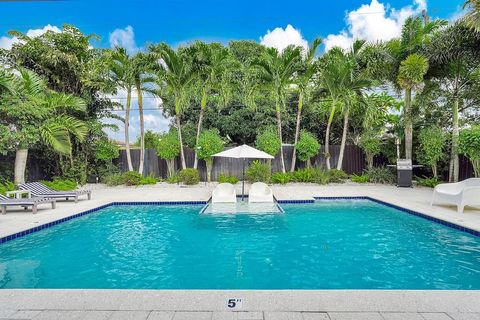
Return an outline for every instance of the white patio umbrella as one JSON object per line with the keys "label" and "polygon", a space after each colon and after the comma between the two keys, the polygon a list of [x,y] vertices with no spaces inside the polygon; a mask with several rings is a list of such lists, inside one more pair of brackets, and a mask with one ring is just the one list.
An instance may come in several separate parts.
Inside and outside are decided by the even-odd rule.
{"label": "white patio umbrella", "polygon": [[245,159],[274,159],[274,157],[267,153],[254,148],[244,144],[244,145],[239,146],[213,155],[213,157],[221,157],[230,158],[243,159],[242,172],[242,202],[244,197],[244,191],[245,169]]}

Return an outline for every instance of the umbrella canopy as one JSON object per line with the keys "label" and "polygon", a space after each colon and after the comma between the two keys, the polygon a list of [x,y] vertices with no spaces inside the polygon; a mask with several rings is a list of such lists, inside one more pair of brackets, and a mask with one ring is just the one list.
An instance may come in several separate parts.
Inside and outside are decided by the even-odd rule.
{"label": "umbrella canopy", "polygon": [[244,144],[244,145],[233,148],[213,155],[213,157],[239,158],[242,159],[274,159],[274,157],[269,154],[249,146]]}

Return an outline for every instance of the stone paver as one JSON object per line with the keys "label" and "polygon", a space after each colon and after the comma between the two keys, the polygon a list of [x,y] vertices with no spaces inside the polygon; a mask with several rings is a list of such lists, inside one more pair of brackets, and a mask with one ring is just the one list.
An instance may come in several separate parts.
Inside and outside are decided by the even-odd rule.
{"label": "stone paver", "polygon": [[302,314],[299,312],[265,312],[264,315],[264,319],[267,320],[303,320]]}
{"label": "stone paver", "polygon": [[0,309],[0,319],[4,319],[9,318],[9,317],[17,312],[17,310],[11,309],[3,309],[5,310]]}
{"label": "stone paver", "polygon": [[109,320],[146,320],[148,317],[150,312],[148,311],[114,311],[108,319]]}
{"label": "stone paver", "polygon": [[173,319],[174,320],[211,320],[212,318],[212,312],[175,312]]}
{"label": "stone paver", "polygon": [[94,311],[88,310],[90,311],[86,311],[81,315],[80,320],[109,320],[112,315],[113,311]]}
{"label": "stone paver", "polygon": [[328,315],[329,315],[331,320],[383,320],[383,317],[379,314],[381,313],[367,312],[332,312],[334,313],[329,312]]}
{"label": "stone paver", "polygon": [[330,318],[328,314],[327,313],[315,312],[317,313],[309,312],[302,312],[303,320],[330,320]]}
{"label": "stone paver", "polygon": [[263,312],[236,312],[237,318],[237,320],[262,320],[264,319]]}
{"label": "stone paver", "polygon": [[212,319],[213,320],[237,320],[237,317],[236,312],[213,312]]}
{"label": "stone paver", "polygon": [[480,320],[480,313],[448,313],[449,316],[455,320]]}
{"label": "stone paver", "polygon": [[148,320],[172,320],[174,315],[174,312],[153,311],[152,311],[148,317]]}
{"label": "stone paver", "polygon": [[21,310],[8,317],[8,319],[31,319],[35,317],[41,313],[43,311],[39,310]]}
{"label": "stone paver", "polygon": [[73,320],[79,320],[84,312],[82,311],[77,311],[51,310],[45,310],[40,313],[31,319],[36,320],[66,320],[64,319]]}
{"label": "stone paver", "polygon": [[420,314],[416,313],[400,313],[394,312],[396,313],[381,313],[382,317],[386,320],[424,320],[424,319]]}
{"label": "stone paver", "polygon": [[446,314],[444,313],[420,313],[422,317],[426,320],[452,320],[452,318]]}

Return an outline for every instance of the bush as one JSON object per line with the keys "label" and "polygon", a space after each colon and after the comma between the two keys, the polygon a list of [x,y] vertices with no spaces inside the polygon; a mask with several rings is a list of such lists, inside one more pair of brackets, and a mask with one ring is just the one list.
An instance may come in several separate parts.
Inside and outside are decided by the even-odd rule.
{"label": "bush", "polygon": [[272,183],[279,184],[285,184],[291,181],[292,177],[293,176],[289,173],[275,172],[277,173],[272,174],[271,179]]}
{"label": "bush", "polygon": [[434,177],[430,178],[426,177],[420,178],[422,177],[416,177],[416,182],[417,180],[418,185],[427,187],[434,188],[434,187],[442,182],[438,177]]}
{"label": "bush", "polygon": [[179,177],[178,173],[173,173],[173,174],[167,177],[166,182],[170,184],[174,184],[179,183]]}
{"label": "bush", "polygon": [[152,185],[157,183],[159,181],[151,174],[147,176],[142,178],[140,184],[143,185]]}
{"label": "bush", "polygon": [[3,182],[5,183],[0,183],[0,194],[5,195],[6,193],[6,192],[15,190],[15,186],[13,182],[7,181]]}
{"label": "bush", "polygon": [[221,174],[217,179],[219,183],[227,183],[236,184],[239,180],[236,176],[232,176]]}
{"label": "bush", "polygon": [[330,174],[328,171],[318,168],[317,167],[314,171],[314,175],[313,182],[317,183],[322,185],[327,184],[330,182]]}
{"label": "bush", "polygon": [[123,173],[118,173],[120,172],[116,173],[112,173],[108,174],[103,177],[102,178],[102,182],[103,182],[109,186],[115,186],[124,184],[124,177]]}
{"label": "bush", "polygon": [[390,169],[389,169],[385,167],[375,167],[377,168],[372,168],[364,172],[369,177],[369,182],[373,183],[388,184],[394,184],[396,180],[395,176]]}
{"label": "bush", "polygon": [[179,180],[185,184],[188,185],[194,185],[199,183],[200,182],[200,178],[198,170],[193,168],[188,168],[180,171],[179,176]]}
{"label": "bush", "polygon": [[418,138],[420,142],[418,157],[420,163],[431,167],[434,177],[438,177],[437,165],[438,161],[439,161],[444,157],[443,150],[445,143],[445,135],[443,131],[440,127],[434,126],[432,127],[426,128],[420,131]]}
{"label": "bush", "polygon": [[382,143],[380,137],[372,131],[365,131],[360,138],[360,146],[363,150],[365,152],[368,170],[373,168],[373,162],[376,155],[380,154],[381,150],[381,145]]}
{"label": "bush", "polygon": [[119,147],[113,142],[109,140],[103,139],[104,140],[99,140],[96,142],[95,149],[95,157],[97,160],[104,161],[108,163],[111,163],[113,159],[115,159],[119,157]]}
{"label": "bush", "polygon": [[480,125],[468,129],[464,129],[460,132],[459,141],[459,152],[463,154],[468,157],[472,164],[474,171],[476,177],[480,177]]}
{"label": "bush", "polygon": [[130,171],[123,173],[123,183],[128,186],[136,185],[140,185],[142,181],[143,177],[141,174],[135,171]]}
{"label": "bush", "polygon": [[52,181],[42,181],[43,185],[44,184],[51,189],[59,191],[66,191],[73,190],[77,188],[77,182],[73,180],[69,179],[63,179],[57,178],[59,179],[55,179]]}
{"label": "bush", "polygon": [[361,183],[368,183],[369,181],[369,176],[365,174],[359,175],[353,174],[351,177],[352,182]]}
{"label": "bush", "polygon": [[270,166],[257,160],[256,160],[251,163],[251,164],[246,173],[247,179],[248,181],[252,183],[257,182],[263,182],[268,183],[270,180]]}
{"label": "bush", "polygon": [[298,141],[296,145],[296,151],[298,159],[302,161],[306,161],[308,167],[310,167],[310,159],[317,154],[319,149],[320,149],[320,145],[315,136],[311,133],[307,131],[302,130]]}
{"label": "bush", "polygon": [[314,182],[315,173],[315,169],[311,168],[306,168],[302,169],[297,169],[293,174],[293,179],[297,182],[306,182],[306,183],[310,182]]}
{"label": "bush", "polygon": [[328,171],[329,175],[329,182],[337,183],[342,182],[347,179],[348,179],[348,176],[344,171],[336,169],[332,169]]}

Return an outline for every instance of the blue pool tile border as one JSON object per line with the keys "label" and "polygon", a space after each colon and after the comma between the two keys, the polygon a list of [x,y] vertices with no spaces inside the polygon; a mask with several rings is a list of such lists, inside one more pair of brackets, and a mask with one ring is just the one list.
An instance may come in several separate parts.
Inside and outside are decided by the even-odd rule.
{"label": "blue pool tile border", "polygon": [[39,231],[65,222],[100,210],[112,206],[140,205],[203,205],[207,204],[207,201],[147,201],[149,202],[143,201],[139,202],[114,202],[107,204],[78,213],[67,217],[44,224],[10,235],[0,238],[0,245],[7,242]]}
{"label": "blue pool tile border", "polygon": [[348,197],[314,197],[315,200],[368,200],[391,208],[422,218],[457,230],[468,233],[477,237],[480,237],[480,231],[472,229],[450,222],[434,217],[425,214],[409,209],[398,206],[384,201],[369,197],[365,196],[352,196]]}
{"label": "blue pool tile border", "polygon": [[309,203],[313,203],[316,201],[313,199],[306,199],[304,200],[278,200],[276,201],[280,204],[298,204]]}

